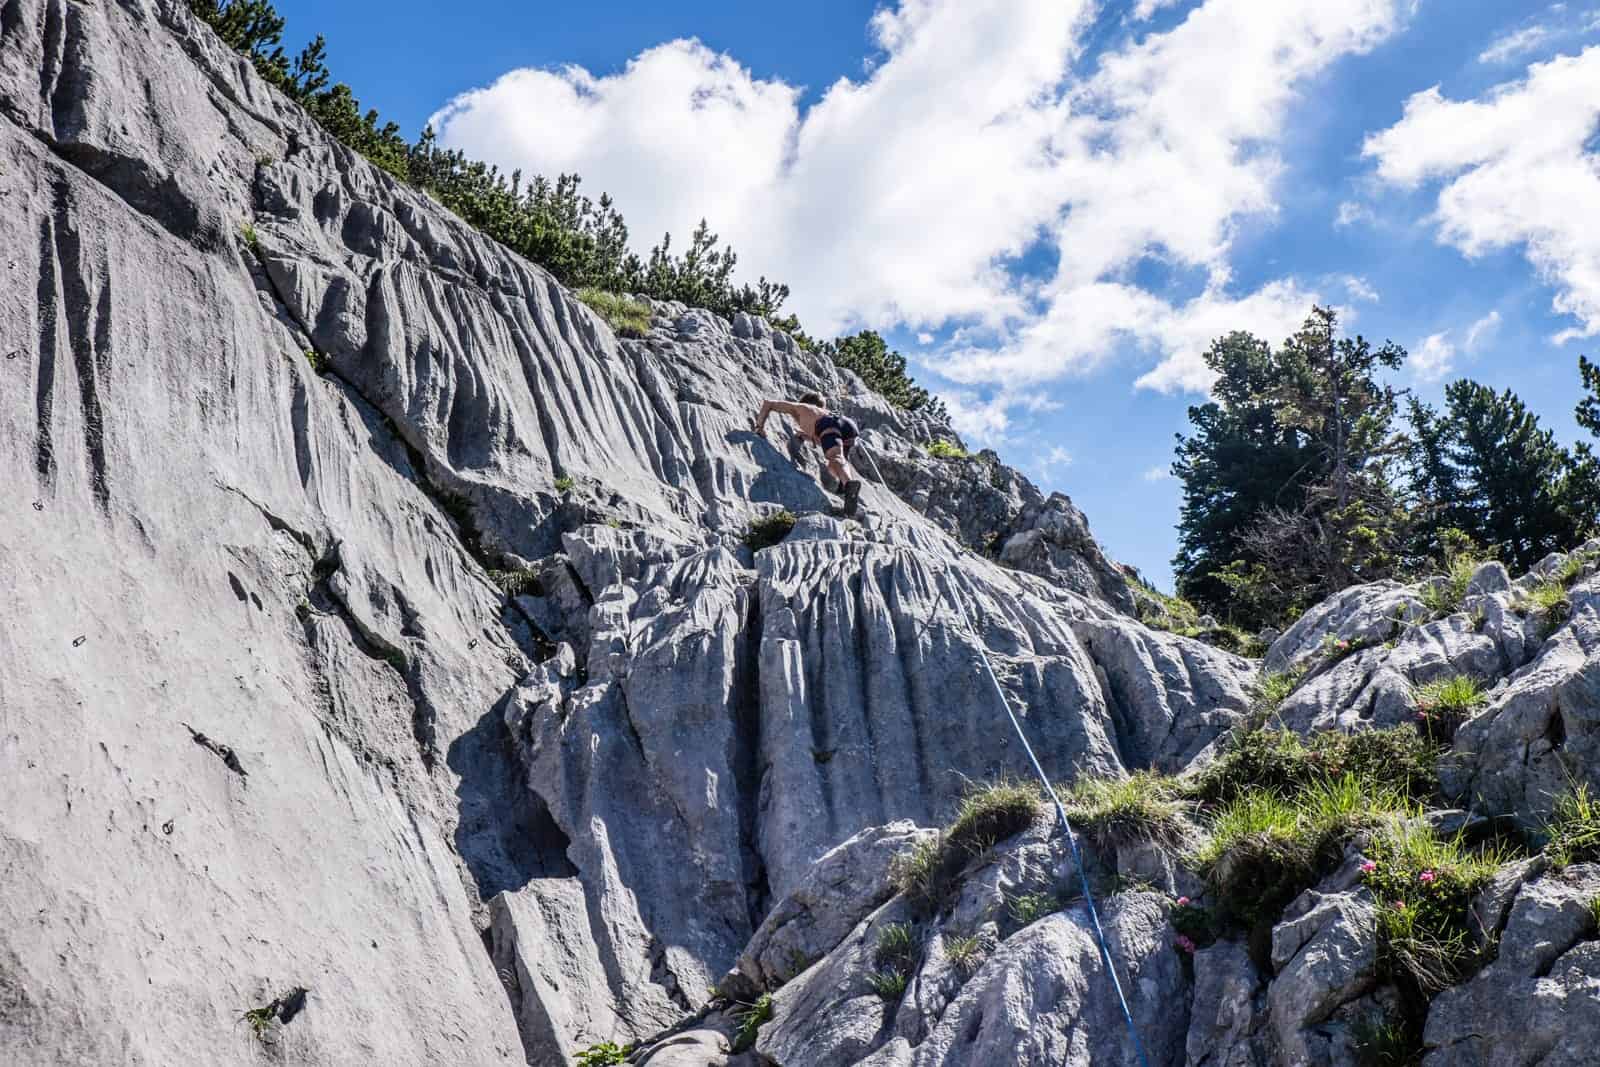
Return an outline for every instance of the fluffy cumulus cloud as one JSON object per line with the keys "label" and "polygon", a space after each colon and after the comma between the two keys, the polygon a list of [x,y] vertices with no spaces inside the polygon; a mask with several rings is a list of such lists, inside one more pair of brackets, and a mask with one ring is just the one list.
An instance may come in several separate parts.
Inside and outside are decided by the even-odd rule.
{"label": "fluffy cumulus cloud", "polygon": [[1363,152],[1376,160],[1379,178],[1402,188],[1438,185],[1436,218],[1439,239],[1470,257],[1508,248],[1520,248],[1554,292],[1553,309],[1574,323],[1555,337],[1558,342],[1600,334],[1600,229],[1587,221],[1600,216],[1600,156],[1594,139],[1600,126],[1600,46],[1530,66],[1524,79],[1500,85],[1473,100],[1449,101],[1436,86],[1409,98],[1399,123],[1368,138]]}
{"label": "fluffy cumulus cloud", "polygon": [[[902,0],[874,15],[871,29],[880,52],[865,78],[838,80],[803,111],[796,87],[755,77],[735,60],[689,40],[664,43],[603,78],[577,68],[516,72],[454,101],[434,118],[444,143],[529,172],[577,171],[593,188],[612,191],[643,248],[665,230],[685,234],[702,214],[739,250],[744,271],[780,278],[793,286],[792,309],[819,334],[861,326],[953,329],[931,359],[939,371],[966,388],[949,398],[960,425],[1003,436],[1014,408],[1040,384],[1131,351],[1145,362],[1140,384],[1155,389],[1205,389],[1211,378],[1198,355],[1215,335],[1241,326],[1270,337],[1290,333],[1316,294],[1292,277],[1241,290],[1231,279],[1229,256],[1237,227],[1250,218],[1271,219],[1282,164],[1274,148],[1307,85],[1342,57],[1369,49],[1397,30],[1407,0],[1321,0],[1316,4],[1263,4],[1253,0],[1204,0],[1164,33],[1136,27],[1177,0],[1139,0],[1126,38],[1077,74],[1082,37],[1104,12],[1090,0],[1020,0],[994,5],[951,0]],[[1134,269],[1152,260],[1199,282],[1186,295],[1158,295],[1134,283]],[[1017,270],[1023,258],[1055,264],[1041,274]]]}
{"label": "fluffy cumulus cloud", "polygon": [[1418,381],[1430,383],[1440,381],[1452,371],[1455,365],[1456,349],[1447,332],[1431,334],[1409,352],[1409,365],[1414,376]]}

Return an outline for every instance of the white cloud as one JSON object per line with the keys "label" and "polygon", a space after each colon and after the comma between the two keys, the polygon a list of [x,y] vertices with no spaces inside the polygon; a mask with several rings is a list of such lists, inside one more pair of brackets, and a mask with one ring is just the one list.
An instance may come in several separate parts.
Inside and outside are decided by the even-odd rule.
{"label": "white cloud", "polygon": [[[949,0],[900,0],[871,19],[882,61],[862,80],[839,79],[803,114],[795,87],[763,79],[695,41],[670,42],[641,54],[617,74],[598,77],[582,70],[518,71],[450,103],[434,120],[444,144],[531,173],[577,171],[592,191],[612,191],[642,248],[667,229],[684,236],[703,213],[740,254],[743,272],[780,278],[793,286],[792,306],[813,334],[860,326],[957,327],[936,366],[972,391],[947,398],[962,430],[993,439],[1007,431],[1006,407],[1025,400],[1024,387],[1096,366],[1128,345],[1156,365],[1139,382],[1158,389],[1204,389],[1211,380],[1198,356],[1215,335],[1240,327],[1277,338],[1297,325],[1315,294],[1288,278],[1242,293],[1230,284],[1229,252],[1242,220],[1272,217],[1281,162],[1274,148],[1303,89],[1341,57],[1369,49],[1396,30],[1405,0],[1321,0],[1315,5],[1206,0],[1168,31],[1125,42],[1099,57],[1097,69],[1081,81],[1070,74],[1093,9],[1091,0],[1017,0],[1002,5]],[[1201,293],[1169,302],[1128,281],[1134,265],[1151,256],[1207,279]],[[1019,280],[1005,264],[1041,242],[1061,254],[1053,276]],[[1134,11],[1152,14],[1165,3],[1144,0]]]}
{"label": "white cloud", "polygon": [[1410,364],[1413,374],[1418,381],[1433,383],[1441,380],[1453,370],[1456,350],[1445,331],[1427,337],[1409,353]]}
{"label": "white cloud", "polygon": [[1380,179],[1410,189],[1428,182],[1440,182],[1436,215],[1439,239],[1470,257],[1518,246],[1554,291],[1553,310],[1576,320],[1577,325],[1555,336],[1556,342],[1600,334],[1600,229],[1591,221],[1600,215],[1600,161],[1590,143],[1600,119],[1600,50],[1599,46],[1529,67],[1526,79],[1501,85],[1470,101],[1446,101],[1437,86],[1409,98],[1401,122],[1365,140],[1364,154],[1375,159]]}
{"label": "white cloud", "polygon": [[1169,466],[1161,465],[1157,465],[1149,468],[1143,472],[1142,477],[1145,482],[1158,482],[1172,479],[1173,475]]}
{"label": "white cloud", "polygon": [[1545,25],[1535,24],[1505,34],[1495,39],[1478,57],[1478,62],[1491,65],[1503,64],[1534,51],[1554,35],[1553,29]]}
{"label": "white cloud", "polygon": [[922,331],[916,335],[916,339],[919,345],[926,346],[932,344],[935,339],[934,335],[926,331]]}
{"label": "white cloud", "polygon": [[1497,332],[1501,322],[1501,317],[1498,311],[1491,311],[1489,314],[1477,320],[1469,327],[1464,342],[1464,348],[1470,352],[1476,351],[1482,343],[1490,338]]}
{"label": "white cloud", "polygon": [[1067,467],[1071,466],[1074,461],[1072,456],[1068,450],[1060,446],[1053,446],[1043,458],[1038,461],[1038,469],[1043,474],[1050,474]]}
{"label": "white cloud", "polygon": [[1371,209],[1365,205],[1355,201],[1343,201],[1338,206],[1335,222],[1336,227],[1347,227],[1360,222],[1372,220],[1373,216]]}
{"label": "white cloud", "polygon": [[1380,295],[1370,284],[1366,278],[1353,275],[1344,275],[1340,280],[1349,298],[1353,301],[1375,303],[1380,302]]}
{"label": "white cloud", "polygon": [[1158,11],[1182,2],[1182,0],[1138,0],[1131,17],[1136,21],[1148,20]]}

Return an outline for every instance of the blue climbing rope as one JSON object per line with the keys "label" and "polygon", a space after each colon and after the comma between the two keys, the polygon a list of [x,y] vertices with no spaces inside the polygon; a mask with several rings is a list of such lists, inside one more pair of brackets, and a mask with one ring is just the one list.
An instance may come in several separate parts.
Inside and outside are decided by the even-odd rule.
{"label": "blue climbing rope", "polygon": [[[951,599],[969,636],[978,652],[984,671],[1000,702],[1040,782],[1050,797],[1058,820],[1066,837],[1080,881],[1087,910],[1105,969],[1110,979],[1134,1049],[1141,1067],[1150,1066],[1113,961],[1107,940],[1102,927],[1074,830],[1058,796],[1029,742],[1025,732],[992,668],[985,645],[980,639],[968,613],[959,600],[952,594]],[[869,451],[864,453],[871,464],[879,484],[887,486]],[[945,592],[942,587],[939,592],[940,600],[944,598]]]}

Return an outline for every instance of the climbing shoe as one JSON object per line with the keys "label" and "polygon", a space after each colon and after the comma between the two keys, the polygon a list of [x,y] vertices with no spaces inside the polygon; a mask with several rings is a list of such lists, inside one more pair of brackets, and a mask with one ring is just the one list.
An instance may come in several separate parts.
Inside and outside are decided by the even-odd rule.
{"label": "climbing shoe", "polygon": [[846,515],[853,517],[857,512],[859,499],[862,489],[862,482],[858,479],[845,484],[843,491],[844,508]]}

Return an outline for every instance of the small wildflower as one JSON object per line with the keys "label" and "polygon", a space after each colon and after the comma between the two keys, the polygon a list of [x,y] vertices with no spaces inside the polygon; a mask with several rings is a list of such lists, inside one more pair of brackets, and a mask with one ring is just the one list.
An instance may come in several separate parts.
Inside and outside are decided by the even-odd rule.
{"label": "small wildflower", "polygon": [[1368,860],[1359,865],[1362,873],[1367,874],[1373,873],[1377,867],[1376,861]]}
{"label": "small wildflower", "polygon": [[1187,954],[1193,954],[1196,950],[1196,946],[1193,940],[1185,935],[1179,935],[1175,940],[1175,946],[1181,951]]}
{"label": "small wildflower", "polygon": [[1419,880],[1425,884],[1433,884],[1437,879],[1437,873],[1431,870],[1427,870],[1419,873]]}
{"label": "small wildflower", "polygon": [[1176,906],[1183,907],[1190,905],[1190,899],[1186,896],[1179,896],[1176,901]]}
{"label": "small wildflower", "polygon": [[1406,911],[1406,906],[1405,902],[1401,900],[1393,901],[1393,906],[1395,910],[1402,911]]}

